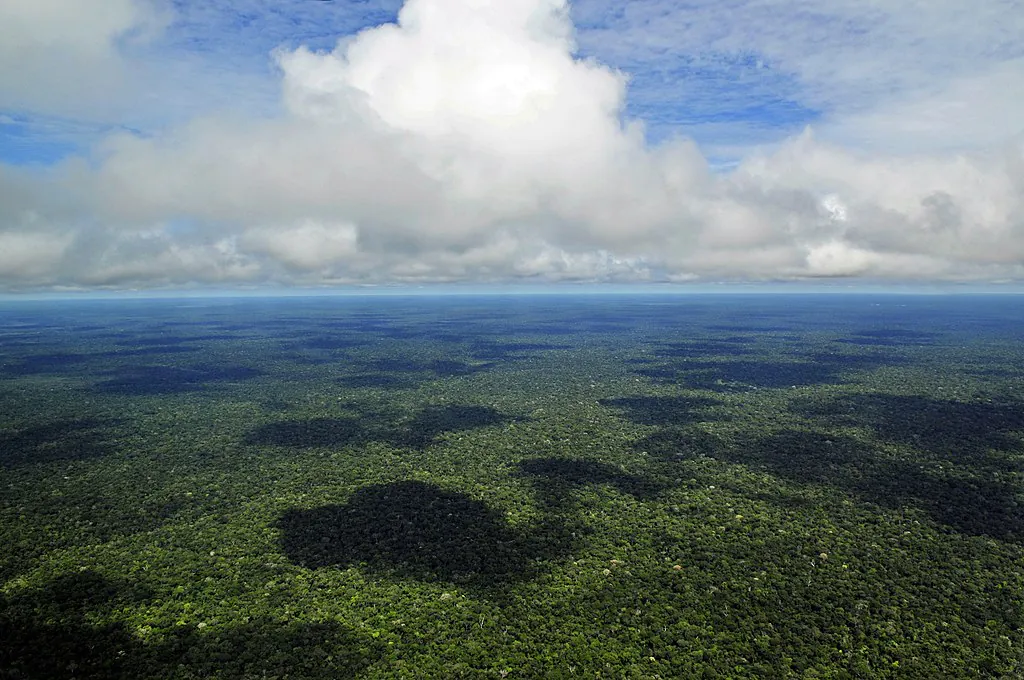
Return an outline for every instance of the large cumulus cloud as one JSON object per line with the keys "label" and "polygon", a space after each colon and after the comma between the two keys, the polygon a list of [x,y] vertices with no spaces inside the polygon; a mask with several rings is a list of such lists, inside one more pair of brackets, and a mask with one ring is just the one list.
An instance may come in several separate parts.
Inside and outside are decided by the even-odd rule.
{"label": "large cumulus cloud", "polygon": [[0,189],[8,198],[0,209],[0,279],[7,288],[66,285],[114,287],[269,282],[316,284],[443,281],[759,279],[852,276],[907,279],[1010,279],[1024,277],[1024,149],[1019,140],[957,155],[868,155],[817,140],[809,130],[772,150],[751,156],[726,174],[711,171],[697,145],[683,138],[649,146],[641,122],[624,119],[629,76],[577,55],[568,8],[561,0],[408,0],[395,23],[366,30],[322,54],[303,48],[279,51],[281,116],[209,115],[151,137],[123,134],[105,139],[88,159],[72,159],[50,170],[0,172]]}
{"label": "large cumulus cloud", "polygon": [[135,70],[123,51],[152,38],[168,22],[168,14],[156,5],[137,0],[104,0],[100,3],[80,0],[3,0],[0,8],[0,106],[17,110],[26,110],[53,115],[97,116],[112,111],[126,84],[138,85]]}

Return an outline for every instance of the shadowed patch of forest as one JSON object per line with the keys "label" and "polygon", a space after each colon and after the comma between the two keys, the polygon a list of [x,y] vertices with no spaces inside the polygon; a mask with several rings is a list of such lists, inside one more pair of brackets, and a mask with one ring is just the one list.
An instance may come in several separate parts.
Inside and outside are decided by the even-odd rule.
{"label": "shadowed patch of forest", "polygon": [[706,457],[745,465],[755,470],[763,470],[792,483],[832,487],[869,503],[896,510],[905,507],[916,507],[926,511],[938,522],[964,534],[986,536],[1019,543],[1024,541],[1024,506],[1019,499],[1021,488],[1018,477],[1006,474],[1019,469],[1019,464],[998,458],[987,461],[974,459],[965,465],[944,465],[926,458],[912,459],[900,458],[876,445],[850,437],[804,430],[787,430],[766,435],[746,435],[737,439],[726,439],[683,428],[665,428],[639,441],[634,447],[663,461],[674,462]]}
{"label": "shadowed patch of forest", "polygon": [[14,377],[44,374],[59,374],[88,363],[91,358],[88,354],[73,352],[49,352],[51,353],[25,355],[6,361],[0,365],[0,375]]}
{"label": "shadowed patch of forest", "polygon": [[703,397],[667,396],[640,396],[605,399],[600,401],[601,405],[620,410],[625,418],[642,425],[681,426],[689,423],[721,419],[720,415],[707,411],[721,404],[717,400]]}
{"label": "shadowed patch of forest", "polygon": [[646,476],[627,473],[608,464],[595,461],[563,458],[530,458],[519,464],[519,473],[531,482],[542,504],[549,508],[563,508],[572,504],[574,491],[583,487],[608,485],[620,492],[642,500],[655,497],[664,488],[662,484]]}
{"label": "shadowed patch of forest", "polygon": [[[724,358],[677,361],[645,366],[636,370],[637,374],[650,378],[657,383],[674,385],[717,392],[740,392],[752,389],[781,389],[813,385],[840,384],[847,380],[846,371],[866,370],[883,366],[906,363],[902,357],[877,354],[846,354],[815,352],[805,356],[797,354],[777,359],[730,359],[729,355],[742,355],[742,352],[723,350]],[[699,350],[694,356],[701,356]]]}
{"label": "shadowed patch of forest", "polygon": [[193,626],[176,628],[158,642],[144,643],[122,623],[95,624],[91,620],[94,616],[141,604],[158,596],[154,590],[142,584],[110,579],[90,570],[58,577],[40,587],[0,597],[0,669],[7,678],[93,678],[97,679],[153,677],[155,669],[175,670],[190,677],[265,677],[287,675],[294,677],[350,677],[383,654],[380,644],[333,622],[299,623],[264,619],[201,630]]}
{"label": "shadowed patch of forest", "polygon": [[831,424],[870,427],[879,437],[948,456],[953,460],[962,460],[964,456],[976,457],[989,449],[1020,450],[1024,435],[1024,403],[1014,399],[1000,402],[969,402],[925,397],[882,394],[850,395],[824,403],[804,401],[795,403],[792,407],[802,415],[815,418]]}
{"label": "shadowed patch of forest", "polygon": [[398,447],[423,450],[438,442],[440,437],[446,433],[472,430],[514,421],[516,418],[502,413],[491,407],[471,405],[431,405],[418,410],[411,417],[401,420],[388,419],[384,414],[368,410],[356,416],[284,421],[267,424],[254,429],[245,437],[246,444],[284,446],[298,448],[339,447],[372,441],[385,442]]}
{"label": "shadowed patch of forest", "polygon": [[57,420],[23,429],[7,432],[0,431],[0,466],[8,467],[13,465],[46,463],[58,461],[81,460],[105,455],[113,451],[109,429],[119,424],[117,420],[98,418],[70,418]]}
{"label": "shadowed patch of forest", "polygon": [[170,394],[204,390],[218,383],[233,382],[253,379],[263,374],[261,370],[245,366],[217,365],[196,365],[185,367],[154,365],[129,366],[114,370],[113,377],[96,383],[96,389],[103,392],[128,396],[140,396]]}
{"label": "shadowed patch of forest", "polygon": [[279,522],[282,550],[292,562],[309,568],[361,566],[385,573],[427,581],[448,581],[489,588],[531,576],[534,558],[550,559],[564,553],[569,548],[548,530],[536,534],[511,527],[497,511],[468,496],[419,481],[404,481],[362,487],[344,504],[287,512]]}

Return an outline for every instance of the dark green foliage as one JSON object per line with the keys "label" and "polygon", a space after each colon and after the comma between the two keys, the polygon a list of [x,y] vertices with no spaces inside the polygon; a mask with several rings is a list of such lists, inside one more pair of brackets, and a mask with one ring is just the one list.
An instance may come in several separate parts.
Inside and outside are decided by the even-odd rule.
{"label": "dark green foliage", "polygon": [[374,298],[192,301],[187,305],[141,302],[0,304],[0,678],[705,678],[1018,678],[1024,676],[1024,414],[1021,401],[1024,323],[1013,298],[631,296],[454,298]]}
{"label": "dark green foliage", "polygon": [[41,374],[58,374],[85,363],[90,359],[89,355],[75,352],[53,352],[49,353],[24,355],[15,361],[0,363],[0,376],[25,376]]}
{"label": "dark green foliage", "polygon": [[646,476],[629,474],[608,464],[585,460],[555,458],[525,459],[519,466],[522,474],[530,480],[537,490],[540,499],[545,506],[557,508],[564,506],[571,501],[573,492],[576,488],[591,485],[610,485],[620,492],[641,499],[654,498],[664,488],[658,482]]}
{"label": "dark green foliage", "polygon": [[493,363],[468,363],[463,361],[440,359],[431,360],[397,359],[380,359],[365,362],[364,366],[369,375],[387,379],[391,373],[412,374],[424,374],[420,378],[467,376],[493,368]]}
{"label": "dark green foliage", "polygon": [[513,419],[491,407],[466,405],[448,405],[446,406],[429,406],[417,412],[413,418],[405,422],[389,436],[392,442],[400,446],[418,449],[424,449],[435,442],[439,436],[447,432],[463,431],[486,427],[510,421]]}
{"label": "dark green foliage", "polygon": [[368,341],[355,338],[340,336],[316,336],[309,338],[305,338],[298,343],[299,347],[310,349],[327,350],[343,350],[364,345]]}
{"label": "dark green foliage", "polygon": [[495,587],[506,581],[524,578],[529,574],[534,558],[550,559],[555,555],[533,552],[539,548],[551,549],[529,533],[509,527],[500,514],[480,501],[418,481],[405,481],[388,484],[362,487],[343,505],[288,511],[280,521],[282,551],[295,563],[308,568],[360,566],[385,573],[427,581],[446,581],[482,587]]}
{"label": "dark green foliage", "polygon": [[141,648],[124,665],[129,678],[145,677],[155,668],[175,669],[175,677],[192,678],[228,677],[245,678],[281,677],[286,678],[352,678],[368,666],[384,657],[385,651],[380,641],[358,635],[334,622],[296,623],[259,619],[245,624],[207,632],[189,628],[173,633],[162,643]]}
{"label": "dark green foliage", "polygon": [[57,420],[11,432],[0,431],[0,468],[23,464],[37,464],[58,461],[80,460],[104,455],[112,450],[108,429],[117,424],[113,419],[79,418]]}
{"label": "dark green foliage", "polygon": [[699,433],[676,429],[665,429],[644,439],[636,446],[665,460],[686,460],[703,455],[743,464],[755,469],[764,470],[794,483],[835,487],[871,503],[894,509],[916,507],[927,511],[939,522],[968,535],[986,535],[1017,542],[1024,541],[1024,505],[1015,496],[1020,493],[1019,483],[992,474],[1007,471],[1011,463],[993,458],[994,467],[975,461],[963,468],[952,466],[943,469],[896,459],[880,448],[849,437],[795,430],[781,431],[768,436],[746,437],[730,441],[715,440]]}
{"label": "dark green foliage", "polygon": [[802,414],[840,425],[858,425],[872,428],[879,437],[956,458],[981,455],[987,449],[1019,450],[1024,429],[1024,403],[1016,398],[995,401],[969,402],[927,397],[919,395],[863,394],[849,396],[823,403],[801,402],[795,406]]}
{"label": "dark green foliage", "polygon": [[120,358],[142,356],[157,356],[173,354],[187,354],[201,351],[201,347],[186,345],[160,345],[156,344],[147,346],[128,349],[119,349],[114,351],[102,353],[102,356],[110,358]]}
{"label": "dark green foliage", "polygon": [[246,442],[250,444],[281,446],[300,448],[323,447],[338,447],[366,440],[368,435],[360,420],[354,417],[344,418],[317,418],[301,421],[292,421],[276,422],[261,426],[247,435]]}
{"label": "dark green foliage", "polygon": [[520,358],[524,354],[547,351],[572,349],[571,345],[548,343],[526,342],[507,342],[477,341],[471,350],[473,358],[491,360],[506,360]]}
{"label": "dark green foliage", "polygon": [[366,373],[347,376],[338,379],[338,383],[344,387],[357,388],[398,389],[407,389],[417,387],[417,382],[407,378],[375,373]]}
{"label": "dark green foliage", "polygon": [[605,406],[622,410],[625,417],[634,422],[643,425],[680,426],[695,422],[719,419],[717,414],[709,413],[708,409],[722,402],[704,397],[665,396],[641,396],[609,399],[603,399],[600,403]]}
{"label": "dark green foliage", "polygon": [[491,368],[493,364],[487,363],[473,364],[469,364],[465,362],[449,360],[435,360],[430,363],[429,368],[433,373],[440,377],[445,377],[468,376]]}
{"label": "dark green foliage", "polygon": [[258,427],[247,435],[245,441],[249,444],[293,447],[297,448],[340,447],[373,441],[385,442],[400,447],[422,450],[435,443],[440,436],[446,433],[482,428],[515,420],[489,407],[462,405],[428,406],[416,412],[412,417],[396,422],[387,422],[382,414],[352,405],[353,410],[364,411],[359,417],[315,418],[307,420],[275,422]]}
{"label": "dark green foliage", "polygon": [[71,677],[94,678],[123,677],[125,657],[135,648],[135,642],[123,625],[116,623],[89,625],[87,618],[91,612],[107,610],[140,601],[150,594],[144,589],[109,580],[94,572],[86,571],[58,577],[40,588],[22,592],[11,598],[0,598],[0,678],[60,678]]}
{"label": "dark green foliage", "polygon": [[115,377],[97,383],[96,389],[102,392],[127,396],[138,396],[172,394],[206,389],[211,383],[240,381],[254,378],[262,374],[258,369],[244,366],[216,365],[198,365],[182,368],[167,366],[150,365],[148,366],[126,366],[115,371]]}
{"label": "dark green foliage", "polygon": [[118,344],[124,347],[135,349],[148,346],[157,347],[171,345],[191,345],[199,343],[220,342],[226,342],[232,340],[231,334],[225,333],[177,334],[164,332],[154,336],[138,335],[130,332],[117,335],[124,339]]}
{"label": "dark green foliage", "polygon": [[[659,349],[656,354],[662,363],[651,360],[644,361],[637,373],[659,382],[715,392],[734,392],[755,389],[780,389],[812,385],[837,384],[843,382],[846,373],[855,370],[869,370],[881,367],[905,364],[907,359],[899,355],[874,352],[863,352],[852,354],[818,350],[786,351],[783,355],[763,358],[735,358],[754,353],[737,344],[720,340],[676,344],[667,349]],[[665,364],[665,357],[673,360]]]}
{"label": "dark green foliage", "polygon": [[685,342],[670,343],[656,349],[655,354],[659,357],[690,358],[733,356],[752,354],[754,350],[742,345],[752,342],[754,338],[732,337],[727,337],[710,340],[696,340]]}
{"label": "dark green foliage", "polygon": [[896,347],[906,345],[931,345],[938,336],[938,333],[915,330],[893,328],[856,331],[851,338],[842,338],[835,341],[842,343],[869,346],[881,346]]}
{"label": "dark green foliage", "polygon": [[381,645],[372,639],[363,639],[334,623],[289,623],[261,620],[217,630],[203,631],[190,626],[172,629],[158,642],[147,644],[140,642],[123,623],[92,624],[89,616],[128,605],[142,604],[153,596],[145,587],[110,580],[89,571],[59,578],[7,601],[0,598],[0,677],[6,680],[67,678],[126,679],[161,677],[201,678],[218,677],[252,678],[269,676],[299,678],[350,677],[382,655]]}
{"label": "dark green foliage", "polygon": [[733,391],[737,389],[762,388],[781,388],[838,382],[840,379],[834,366],[826,363],[788,360],[778,361],[737,360],[733,361],[693,361],[679,366],[679,382],[688,387],[717,391]]}
{"label": "dark green foliage", "polygon": [[339,377],[337,382],[344,387],[375,389],[412,389],[439,379],[469,376],[486,371],[494,367],[493,363],[477,362],[473,363],[451,359],[434,359],[390,358],[362,361],[350,366],[361,372]]}

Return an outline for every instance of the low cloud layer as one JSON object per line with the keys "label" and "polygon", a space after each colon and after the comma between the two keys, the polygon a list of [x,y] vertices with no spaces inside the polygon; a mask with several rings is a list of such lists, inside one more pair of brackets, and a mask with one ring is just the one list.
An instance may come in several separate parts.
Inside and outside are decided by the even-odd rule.
{"label": "low cloud layer", "polygon": [[[750,154],[730,172],[713,172],[698,145],[682,137],[650,145],[642,122],[625,117],[629,75],[579,56],[568,6],[559,0],[408,0],[395,23],[367,29],[327,52],[279,49],[281,115],[208,114],[152,135],[120,134],[106,137],[87,158],[72,158],[49,168],[0,168],[0,285],[9,290],[58,287],[119,288],[197,285],[407,283],[442,281],[665,281],[866,277],[874,279],[1003,281],[1024,279],[1024,140],[981,136],[970,150],[889,154],[808,130],[772,148]],[[159,15],[126,1],[117,21],[88,29],[96,45],[72,35],[105,60],[128,26],[157,26]],[[875,110],[842,120],[847,135],[858,129],[877,140],[876,127],[894,130],[887,113]],[[913,127],[917,103],[909,103],[902,125]],[[49,105],[26,88],[25,105]],[[0,91],[13,91],[5,71],[0,67]],[[1015,84],[1015,70],[997,76]],[[921,111],[943,122],[943,111]]]}

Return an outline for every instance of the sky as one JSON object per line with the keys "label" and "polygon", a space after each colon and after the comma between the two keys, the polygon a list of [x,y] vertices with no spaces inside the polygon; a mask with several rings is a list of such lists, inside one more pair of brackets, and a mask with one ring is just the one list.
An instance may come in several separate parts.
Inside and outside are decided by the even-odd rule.
{"label": "sky", "polygon": [[0,294],[78,291],[313,289],[364,286],[590,284],[703,286],[722,282],[1019,286],[1024,280],[1024,17],[1024,0],[908,0],[900,3],[869,0],[577,0],[3,0],[0,4]]}

